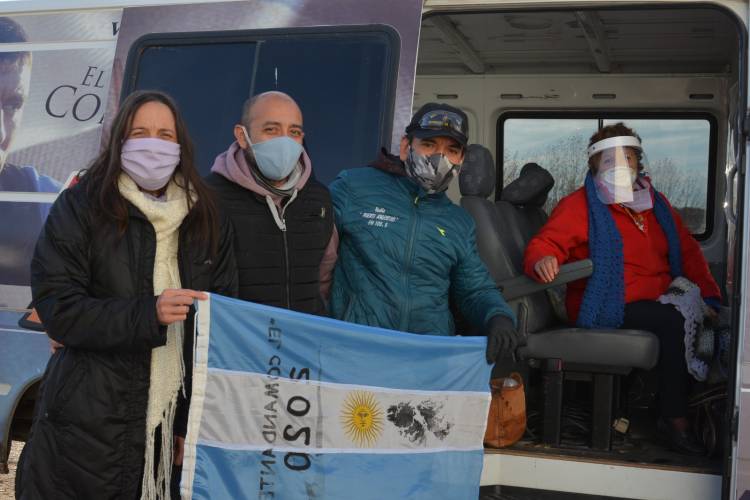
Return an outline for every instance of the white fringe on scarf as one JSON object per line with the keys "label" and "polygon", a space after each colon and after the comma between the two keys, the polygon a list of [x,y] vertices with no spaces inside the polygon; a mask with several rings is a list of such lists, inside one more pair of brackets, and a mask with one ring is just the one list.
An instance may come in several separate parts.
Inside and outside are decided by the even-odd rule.
{"label": "white fringe on scarf", "polygon": [[[183,356],[184,322],[175,322],[168,326],[166,345],[152,349],[146,425],[144,472],[142,482],[142,500],[170,499],[170,476],[173,459],[173,425],[179,392],[184,390],[183,384],[185,371]],[[158,200],[141,192],[130,177],[123,173],[119,179],[119,189],[122,196],[138,208],[153,225],[156,235],[156,249],[153,274],[154,295],[160,295],[164,289],[181,288],[178,259],[179,228],[188,212],[187,199],[184,190],[171,181],[168,186],[163,200]],[[155,431],[159,426],[161,434],[160,457],[155,465]]]}
{"label": "white fringe on scarf", "polygon": [[684,325],[685,334],[684,338],[686,363],[689,372],[697,381],[705,381],[708,375],[710,365],[698,357],[696,351],[696,342],[703,329],[704,320],[707,315],[709,306],[705,304],[701,296],[700,287],[683,277],[675,278],[665,293],[657,299],[660,303],[673,305],[681,313],[685,320]]}

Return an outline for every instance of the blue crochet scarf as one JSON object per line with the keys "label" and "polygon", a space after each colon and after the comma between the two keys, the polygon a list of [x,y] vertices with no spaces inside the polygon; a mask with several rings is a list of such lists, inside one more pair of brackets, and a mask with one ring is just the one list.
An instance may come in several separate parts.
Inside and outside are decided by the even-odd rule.
{"label": "blue crochet scarf", "polygon": [[[585,187],[588,205],[589,229],[589,250],[593,265],[593,273],[586,286],[576,325],[585,328],[617,328],[622,325],[625,305],[623,249],[622,238],[608,207],[599,200],[590,171],[585,178]],[[682,275],[681,247],[676,224],[665,198],[654,190],[654,213],[668,241],[669,262],[671,275],[675,278]]]}

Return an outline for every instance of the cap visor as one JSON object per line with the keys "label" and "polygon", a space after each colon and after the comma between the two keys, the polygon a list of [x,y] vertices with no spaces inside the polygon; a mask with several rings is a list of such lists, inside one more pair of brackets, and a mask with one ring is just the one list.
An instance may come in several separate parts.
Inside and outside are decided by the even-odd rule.
{"label": "cap visor", "polygon": [[412,132],[411,135],[418,138],[423,139],[435,137],[449,137],[455,140],[463,146],[467,145],[467,140],[465,136],[454,131],[446,129],[444,130],[435,130],[417,129]]}

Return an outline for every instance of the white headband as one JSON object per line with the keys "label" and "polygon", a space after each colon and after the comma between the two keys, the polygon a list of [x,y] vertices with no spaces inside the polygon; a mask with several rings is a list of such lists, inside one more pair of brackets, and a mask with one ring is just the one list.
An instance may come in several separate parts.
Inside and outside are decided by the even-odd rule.
{"label": "white headband", "polygon": [[642,150],[641,142],[637,137],[631,136],[618,136],[601,140],[591,145],[587,150],[589,158],[603,150],[619,146],[634,147]]}

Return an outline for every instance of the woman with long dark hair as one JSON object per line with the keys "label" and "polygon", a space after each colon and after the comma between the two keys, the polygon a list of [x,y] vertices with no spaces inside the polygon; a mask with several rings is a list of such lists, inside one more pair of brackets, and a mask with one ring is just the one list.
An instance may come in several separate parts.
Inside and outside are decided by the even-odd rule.
{"label": "woman with long dark hair", "polygon": [[57,348],[49,363],[41,387],[31,436],[25,448],[19,472],[17,497],[25,499],[72,498],[168,498],[173,446],[173,430],[179,434],[187,416],[183,397],[191,388],[184,369],[191,366],[193,301],[206,298],[200,290],[235,296],[237,284],[230,226],[218,220],[217,210],[194,165],[191,141],[173,100],[160,92],[137,92],[125,99],[114,120],[107,146],[76,186],[63,192],[53,206],[35,250],[31,268],[33,303]]}

